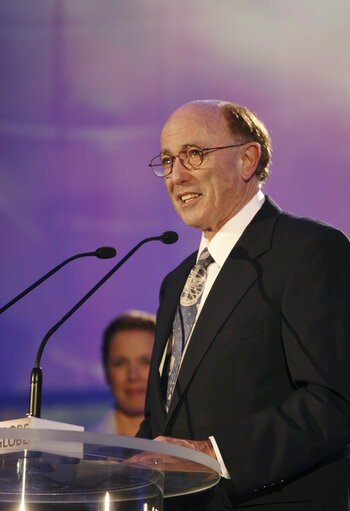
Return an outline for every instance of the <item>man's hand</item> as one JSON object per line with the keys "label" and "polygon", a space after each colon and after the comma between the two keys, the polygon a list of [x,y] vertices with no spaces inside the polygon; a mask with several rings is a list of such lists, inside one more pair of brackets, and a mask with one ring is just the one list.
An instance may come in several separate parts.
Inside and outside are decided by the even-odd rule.
{"label": "man's hand", "polygon": [[[217,477],[217,472],[209,467],[198,462],[192,461],[188,459],[179,458],[175,455],[168,455],[157,452],[153,452],[150,450],[135,455],[125,461],[128,464],[139,464],[160,470],[167,471],[176,471],[215,474]],[[196,441],[162,436],[158,436],[154,441],[161,442],[188,448],[201,452],[212,457],[217,460],[215,453],[210,440],[202,441]]]}
{"label": "man's hand", "polygon": [[177,445],[184,447],[190,448],[204,453],[212,457],[217,460],[212,444],[210,440],[200,441],[189,440],[162,436],[158,436],[153,440],[157,441]]}

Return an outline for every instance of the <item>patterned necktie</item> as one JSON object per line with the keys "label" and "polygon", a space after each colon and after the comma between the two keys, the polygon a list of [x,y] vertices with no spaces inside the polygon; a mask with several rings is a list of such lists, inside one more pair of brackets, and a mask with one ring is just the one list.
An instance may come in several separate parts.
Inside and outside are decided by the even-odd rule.
{"label": "patterned necktie", "polygon": [[182,356],[184,350],[193,327],[197,314],[207,276],[207,267],[214,261],[206,247],[202,252],[196,264],[191,270],[183,289],[177,309],[173,324],[173,343],[170,361],[168,371],[168,378],[166,398],[166,411],[168,411],[178,375]]}

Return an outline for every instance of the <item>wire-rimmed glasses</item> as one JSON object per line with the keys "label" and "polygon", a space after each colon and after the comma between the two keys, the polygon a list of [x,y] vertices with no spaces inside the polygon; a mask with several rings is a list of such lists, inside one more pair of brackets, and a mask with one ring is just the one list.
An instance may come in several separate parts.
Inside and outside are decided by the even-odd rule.
{"label": "wire-rimmed glasses", "polygon": [[196,146],[188,146],[181,150],[178,155],[171,155],[166,153],[162,153],[153,158],[148,166],[152,168],[153,173],[158,177],[164,177],[172,173],[173,165],[177,156],[182,165],[188,170],[193,170],[197,168],[202,164],[204,157],[204,153],[207,154],[210,152],[228,148],[238,147],[246,144],[244,143],[230,145],[211,148],[204,148],[202,149]]}

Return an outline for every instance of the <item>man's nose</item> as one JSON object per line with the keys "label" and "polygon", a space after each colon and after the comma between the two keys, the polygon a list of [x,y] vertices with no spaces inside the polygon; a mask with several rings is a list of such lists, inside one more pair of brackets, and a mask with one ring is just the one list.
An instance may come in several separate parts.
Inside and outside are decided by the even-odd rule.
{"label": "man's nose", "polygon": [[188,180],[190,176],[190,171],[186,168],[185,168],[180,159],[180,156],[175,156],[173,162],[172,172],[171,172],[170,176],[175,184],[176,183],[183,182]]}

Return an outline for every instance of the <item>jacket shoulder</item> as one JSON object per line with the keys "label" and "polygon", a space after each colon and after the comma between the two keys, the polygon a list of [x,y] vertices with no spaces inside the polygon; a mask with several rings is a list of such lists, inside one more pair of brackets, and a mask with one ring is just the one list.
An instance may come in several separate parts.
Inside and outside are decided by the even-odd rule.
{"label": "jacket shoulder", "polygon": [[276,224],[276,233],[283,233],[288,236],[297,241],[306,238],[318,237],[327,239],[329,238],[343,240],[343,242],[349,242],[348,238],[343,232],[332,225],[309,217],[303,217],[287,212],[282,211]]}

